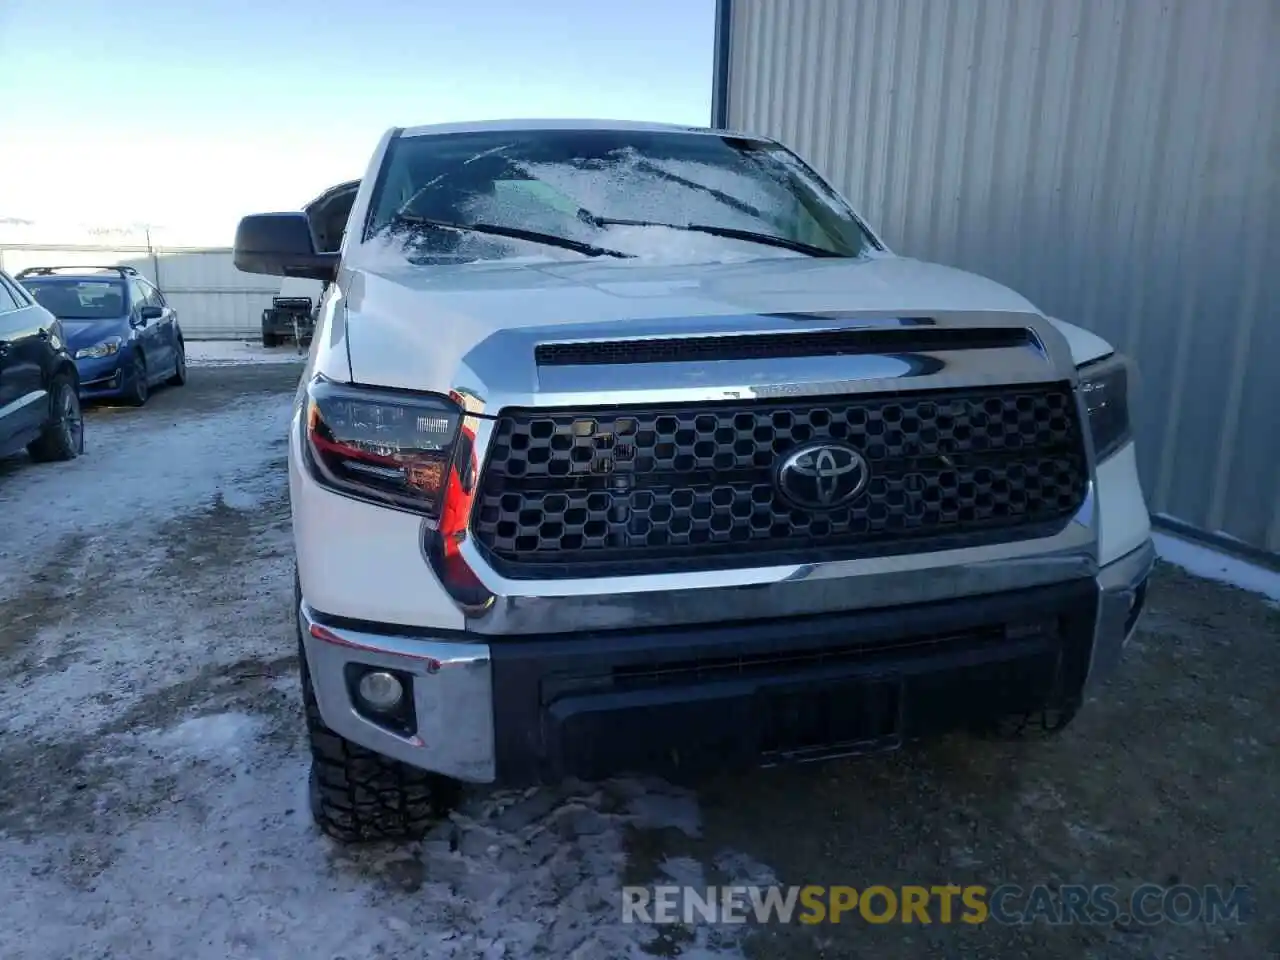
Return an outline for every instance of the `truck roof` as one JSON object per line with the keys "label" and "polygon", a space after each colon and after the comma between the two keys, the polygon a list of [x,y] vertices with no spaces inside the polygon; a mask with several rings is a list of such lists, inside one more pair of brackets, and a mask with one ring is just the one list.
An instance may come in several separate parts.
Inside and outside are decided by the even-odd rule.
{"label": "truck roof", "polygon": [[411,137],[454,133],[555,130],[596,130],[687,133],[725,136],[729,135],[745,139],[760,140],[759,136],[731,130],[655,122],[595,119],[517,118],[444,123],[407,127],[400,130],[400,136]]}

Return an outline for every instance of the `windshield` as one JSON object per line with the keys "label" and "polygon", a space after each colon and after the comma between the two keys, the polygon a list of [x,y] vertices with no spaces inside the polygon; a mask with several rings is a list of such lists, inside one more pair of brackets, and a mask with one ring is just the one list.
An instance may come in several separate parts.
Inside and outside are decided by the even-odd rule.
{"label": "windshield", "polygon": [[600,130],[542,130],[425,135],[394,140],[375,188],[363,238],[386,241],[414,262],[432,263],[536,257],[572,259],[603,255],[680,261],[796,256],[860,256],[874,244],[849,207],[790,151],[768,142],[697,133]]}
{"label": "windshield", "polygon": [[23,285],[41,305],[56,317],[65,320],[94,320],[119,318],[125,314],[125,293],[123,284],[118,281],[99,280],[33,279],[22,280]]}

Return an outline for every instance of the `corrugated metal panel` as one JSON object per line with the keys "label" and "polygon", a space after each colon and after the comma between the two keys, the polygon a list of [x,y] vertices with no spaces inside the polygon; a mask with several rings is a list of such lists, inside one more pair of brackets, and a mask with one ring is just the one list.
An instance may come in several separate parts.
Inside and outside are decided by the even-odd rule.
{"label": "corrugated metal panel", "polygon": [[257,336],[261,330],[261,314],[281,288],[278,281],[240,272],[234,267],[230,248],[151,248],[141,245],[83,243],[79,244],[0,244],[0,266],[11,273],[33,266],[68,265],[128,265],[157,284],[178,313],[185,334],[191,338]]}
{"label": "corrugated metal panel", "polygon": [[1280,302],[1280,74],[1280,4],[1273,0],[731,0],[728,125],[777,137],[803,154],[841,189],[898,252],[975,270],[1016,288],[1051,314],[1095,330],[1135,357],[1141,366],[1138,424],[1141,470],[1153,510],[1271,551],[1280,551]]}

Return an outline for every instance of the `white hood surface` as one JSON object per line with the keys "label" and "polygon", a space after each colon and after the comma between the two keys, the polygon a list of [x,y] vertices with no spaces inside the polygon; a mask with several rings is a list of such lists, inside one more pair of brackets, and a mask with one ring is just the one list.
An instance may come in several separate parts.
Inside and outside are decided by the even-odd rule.
{"label": "white hood surface", "polygon": [[[506,261],[444,266],[372,265],[344,271],[338,282],[345,294],[347,347],[354,382],[423,390],[425,373],[454,368],[474,347],[499,330],[554,326],[563,337],[565,324],[617,324],[617,336],[640,331],[644,321],[666,318],[744,314],[846,311],[884,311],[887,316],[915,316],[942,311],[1039,312],[1028,300],[1008,288],[974,273],[888,254],[855,260],[815,259],[789,256],[724,263],[652,266],[634,263]],[[1112,352],[1106,341],[1078,327],[1052,319],[1069,344],[1077,365]]]}

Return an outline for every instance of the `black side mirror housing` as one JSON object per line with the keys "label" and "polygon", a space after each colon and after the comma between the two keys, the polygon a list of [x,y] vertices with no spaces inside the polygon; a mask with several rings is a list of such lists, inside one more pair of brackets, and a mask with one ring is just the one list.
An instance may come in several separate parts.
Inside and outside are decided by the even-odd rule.
{"label": "black side mirror housing", "polygon": [[302,212],[256,214],[244,217],[237,227],[232,261],[238,270],[248,273],[326,280],[332,280],[335,276],[339,254],[317,252],[308,219]]}
{"label": "black side mirror housing", "polygon": [[138,315],[140,320],[144,322],[160,319],[163,313],[162,308],[152,305],[145,305],[140,307]]}

